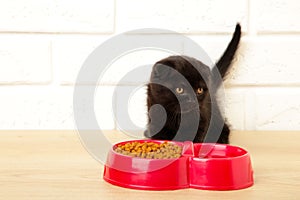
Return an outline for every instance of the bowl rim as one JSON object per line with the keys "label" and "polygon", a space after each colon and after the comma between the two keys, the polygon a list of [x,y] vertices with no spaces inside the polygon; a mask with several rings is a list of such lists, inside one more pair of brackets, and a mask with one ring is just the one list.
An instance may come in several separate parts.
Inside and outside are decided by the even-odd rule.
{"label": "bowl rim", "polygon": [[218,161],[225,160],[233,160],[238,159],[249,156],[249,152],[245,149],[241,147],[229,144],[211,143],[191,143],[193,144],[193,148],[195,148],[195,145],[214,146],[222,146],[227,148],[231,148],[238,149],[243,151],[242,155],[226,157],[200,157],[196,154],[192,155],[184,155],[184,154],[183,150],[179,158],[165,158],[157,159],[147,158],[135,157],[128,155],[122,154],[115,151],[115,149],[119,143],[120,144],[131,142],[151,142],[162,143],[166,142],[178,145],[182,147],[183,149],[184,145],[184,142],[168,140],[162,140],[142,139],[135,139],[133,140],[127,140],[119,142],[114,143],[111,148],[111,152],[116,154],[120,156],[122,156],[133,159],[150,160],[154,161],[165,160],[175,160],[179,159],[183,157],[190,157],[194,160],[205,161],[211,161],[218,160]]}
{"label": "bowl rim", "polygon": [[219,160],[217,161],[226,160],[231,160],[240,159],[244,157],[248,157],[250,155],[248,151],[245,149],[241,147],[229,144],[212,143],[195,143],[197,144],[206,145],[223,146],[231,148],[239,149],[243,151],[243,153],[242,155],[226,157],[218,157],[220,158],[214,157],[200,157],[197,155],[195,155],[191,158],[194,160],[208,161],[212,161]]}

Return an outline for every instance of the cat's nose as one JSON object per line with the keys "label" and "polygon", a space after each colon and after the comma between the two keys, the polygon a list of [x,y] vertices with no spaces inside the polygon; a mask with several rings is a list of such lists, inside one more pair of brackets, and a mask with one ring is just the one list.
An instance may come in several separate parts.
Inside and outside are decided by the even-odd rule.
{"label": "cat's nose", "polygon": [[185,95],[184,98],[185,102],[189,103],[193,103],[197,101],[196,97],[194,97],[190,95]]}
{"label": "cat's nose", "polygon": [[192,101],[197,101],[197,99],[196,95],[192,95],[195,93],[191,93],[193,94],[189,95],[189,100]]}

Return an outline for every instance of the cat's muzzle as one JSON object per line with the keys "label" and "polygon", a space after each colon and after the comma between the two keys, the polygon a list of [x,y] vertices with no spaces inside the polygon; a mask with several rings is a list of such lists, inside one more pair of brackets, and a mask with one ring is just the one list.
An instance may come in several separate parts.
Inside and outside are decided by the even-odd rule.
{"label": "cat's muzzle", "polygon": [[199,112],[199,106],[198,102],[188,102],[180,104],[179,108],[179,112],[182,113],[186,113],[195,111]]}

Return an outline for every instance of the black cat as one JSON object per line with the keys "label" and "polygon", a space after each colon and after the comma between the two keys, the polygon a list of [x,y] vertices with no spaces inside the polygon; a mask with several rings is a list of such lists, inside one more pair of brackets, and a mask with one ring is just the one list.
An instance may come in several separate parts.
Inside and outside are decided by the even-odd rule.
{"label": "black cat", "polygon": [[[223,117],[218,106],[216,98],[216,91],[229,68],[233,59],[239,43],[241,35],[241,26],[237,24],[232,38],[225,52],[212,70],[207,66],[201,62],[193,58],[185,56],[171,56],[157,62],[153,67],[149,83],[147,87],[148,126],[145,132],[145,136],[152,139],[169,140],[201,142],[206,142],[229,143],[229,138],[230,130]],[[162,111],[159,107],[152,106],[156,104],[161,105],[166,111]]]}

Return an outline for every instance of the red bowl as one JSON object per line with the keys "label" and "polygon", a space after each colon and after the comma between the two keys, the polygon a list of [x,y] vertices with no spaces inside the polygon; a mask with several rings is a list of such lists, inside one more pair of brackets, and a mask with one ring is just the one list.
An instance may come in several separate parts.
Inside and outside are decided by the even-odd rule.
{"label": "red bowl", "polygon": [[[123,187],[138,189],[153,190],[168,190],[188,188],[192,188],[216,190],[230,190],[246,188],[253,185],[253,174],[249,152],[241,148],[229,145],[200,143],[194,144],[191,142],[181,142],[167,141],[183,147],[181,158],[171,159],[150,159],[134,157],[129,156],[118,153],[114,150],[119,144],[123,144],[134,141],[126,141],[114,145],[109,152],[104,169],[104,173],[103,177],[105,181]],[[139,142],[146,142],[162,143],[166,141],[152,140],[133,140]]]}

